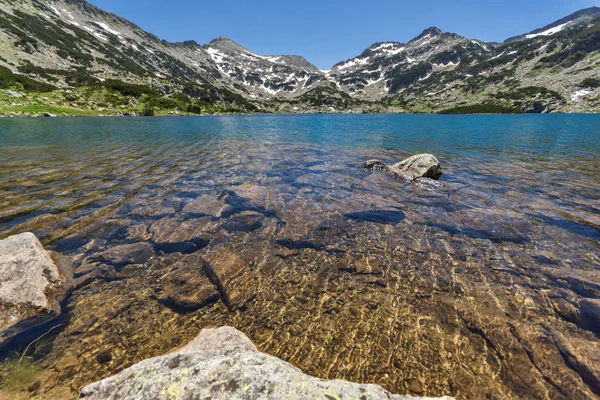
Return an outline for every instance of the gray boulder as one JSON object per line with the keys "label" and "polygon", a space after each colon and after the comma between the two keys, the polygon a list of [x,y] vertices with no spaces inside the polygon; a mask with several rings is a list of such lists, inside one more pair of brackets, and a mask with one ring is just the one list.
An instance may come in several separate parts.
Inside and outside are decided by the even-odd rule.
{"label": "gray boulder", "polygon": [[437,187],[435,184],[431,185],[430,180],[438,180],[442,174],[442,169],[439,160],[434,156],[430,154],[420,154],[411,157],[391,166],[386,164],[379,160],[368,160],[362,164],[363,168],[367,169],[371,171],[378,170],[384,171],[399,180],[407,182],[415,182],[419,183]]}
{"label": "gray boulder", "polygon": [[416,175],[416,178],[430,178],[436,180],[440,178],[442,174],[442,169],[439,160],[434,156],[430,154],[419,154],[406,159],[392,166],[391,169],[403,172],[412,173]]}
{"label": "gray boulder", "polygon": [[250,340],[240,332],[229,326],[216,329],[205,329],[188,345],[173,353],[143,361],[114,376],[85,387],[80,394],[81,399],[97,400],[124,399],[231,399],[247,400],[254,399],[344,399],[397,400],[414,398],[391,394],[378,385],[358,384],[340,380],[324,380],[311,377],[289,364],[275,357],[259,352]]}
{"label": "gray boulder", "polygon": [[18,324],[29,321],[40,316],[48,317],[60,315],[59,301],[63,298],[67,290],[66,278],[61,273],[50,253],[46,251],[33,233],[24,233],[0,240],[0,344],[19,331]]}

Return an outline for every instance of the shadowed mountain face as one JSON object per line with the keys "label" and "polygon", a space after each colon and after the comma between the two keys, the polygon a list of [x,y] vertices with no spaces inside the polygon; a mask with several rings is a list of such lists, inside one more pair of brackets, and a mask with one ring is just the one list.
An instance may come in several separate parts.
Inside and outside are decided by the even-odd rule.
{"label": "shadowed mountain face", "polygon": [[[152,86],[161,96],[174,97],[183,94],[206,103],[234,103],[242,110],[252,110],[245,102],[251,102],[266,111],[300,112],[321,107],[320,111],[365,110],[365,101],[384,104],[390,111],[433,112],[466,105],[481,104],[512,108],[527,112],[581,112],[597,110],[600,106],[598,77],[600,64],[600,8],[595,7],[580,11],[547,26],[508,40],[503,44],[491,44],[430,28],[408,43],[390,42],[376,43],[354,58],[338,63],[330,71],[321,71],[301,56],[290,55],[266,56],[255,54],[229,39],[220,37],[205,45],[190,41],[171,43],[162,40],[120,17],[102,10],[82,0],[26,0],[22,1],[0,0],[0,65],[3,75],[18,74],[11,82],[27,78],[59,88],[70,86],[88,86],[108,78]],[[21,88],[18,84],[10,85],[5,78],[1,86],[6,89]]]}

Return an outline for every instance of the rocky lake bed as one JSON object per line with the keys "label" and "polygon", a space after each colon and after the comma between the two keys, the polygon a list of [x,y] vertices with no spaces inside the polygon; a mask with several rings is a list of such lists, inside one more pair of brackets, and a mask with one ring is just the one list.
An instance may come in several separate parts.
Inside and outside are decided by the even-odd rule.
{"label": "rocky lake bed", "polygon": [[[266,358],[294,376],[375,384],[392,393],[416,396],[450,396],[458,398],[552,398],[587,399],[600,397],[600,255],[597,118],[544,120],[519,117],[429,120],[384,116],[328,117],[265,117],[257,116],[122,122],[104,118],[103,122],[62,119],[57,128],[49,128],[46,121],[9,121],[0,151],[0,240],[33,231],[22,239],[44,248],[57,270],[39,275],[58,289],[52,315],[29,329],[6,336],[1,349],[0,396],[23,398],[98,398],[88,386],[129,368],[159,368],[143,361],[155,356],[174,363],[175,350],[225,325],[237,329],[232,335],[255,349],[232,356],[235,368]],[[444,170],[425,168],[430,178],[404,179],[398,162],[421,151],[431,150]],[[465,135],[454,141],[440,138],[442,126]],[[210,362],[196,354],[180,362]],[[15,135],[25,130],[31,134],[25,141]],[[392,125],[401,135],[384,133]],[[575,125],[580,137],[568,136]]]}

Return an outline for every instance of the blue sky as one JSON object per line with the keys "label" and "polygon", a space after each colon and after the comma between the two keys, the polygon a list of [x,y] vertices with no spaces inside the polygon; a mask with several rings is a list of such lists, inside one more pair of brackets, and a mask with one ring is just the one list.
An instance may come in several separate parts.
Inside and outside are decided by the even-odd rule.
{"label": "blue sky", "polygon": [[430,26],[436,26],[445,31],[485,41],[498,41],[539,28],[580,9],[600,5],[600,0],[420,0],[305,0],[301,1],[269,0],[125,0],[90,0],[93,4],[126,18],[159,37],[171,41],[195,40],[202,45],[220,35],[234,40],[254,52],[265,55],[294,54],[303,56],[321,69],[329,69],[333,64],[356,56],[373,43],[381,41],[408,41]]}

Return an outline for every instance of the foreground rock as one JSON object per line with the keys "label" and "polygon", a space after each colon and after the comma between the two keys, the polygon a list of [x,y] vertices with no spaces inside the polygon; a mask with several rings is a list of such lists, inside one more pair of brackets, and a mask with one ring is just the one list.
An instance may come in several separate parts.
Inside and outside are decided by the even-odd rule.
{"label": "foreground rock", "polygon": [[60,271],[50,253],[46,251],[33,233],[23,233],[0,241],[0,345],[7,339],[20,331],[19,324],[24,323],[41,316],[50,317],[60,314],[59,302],[67,292],[66,278]]}
{"label": "foreground rock", "polygon": [[223,327],[218,329],[207,329],[202,331],[199,336],[182,349],[170,354],[143,361],[116,375],[86,387],[80,392],[80,398],[92,400],[121,399],[238,399],[242,400],[259,399],[344,399],[397,400],[414,398],[390,394],[378,385],[357,384],[339,380],[324,380],[311,377],[289,364],[275,357],[259,352],[250,340],[240,332],[231,327]]}
{"label": "foreground rock", "polygon": [[423,183],[431,183],[427,180],[438,180],[442,175],[442,169],[439,160],[434,156],[430,154],[419,154],[406,159],[394,165],[390,166],[378,160],[369,160],[363,163],[363,168],[371,170],[382,170],[401,180],[409,182],[417,181]]}

